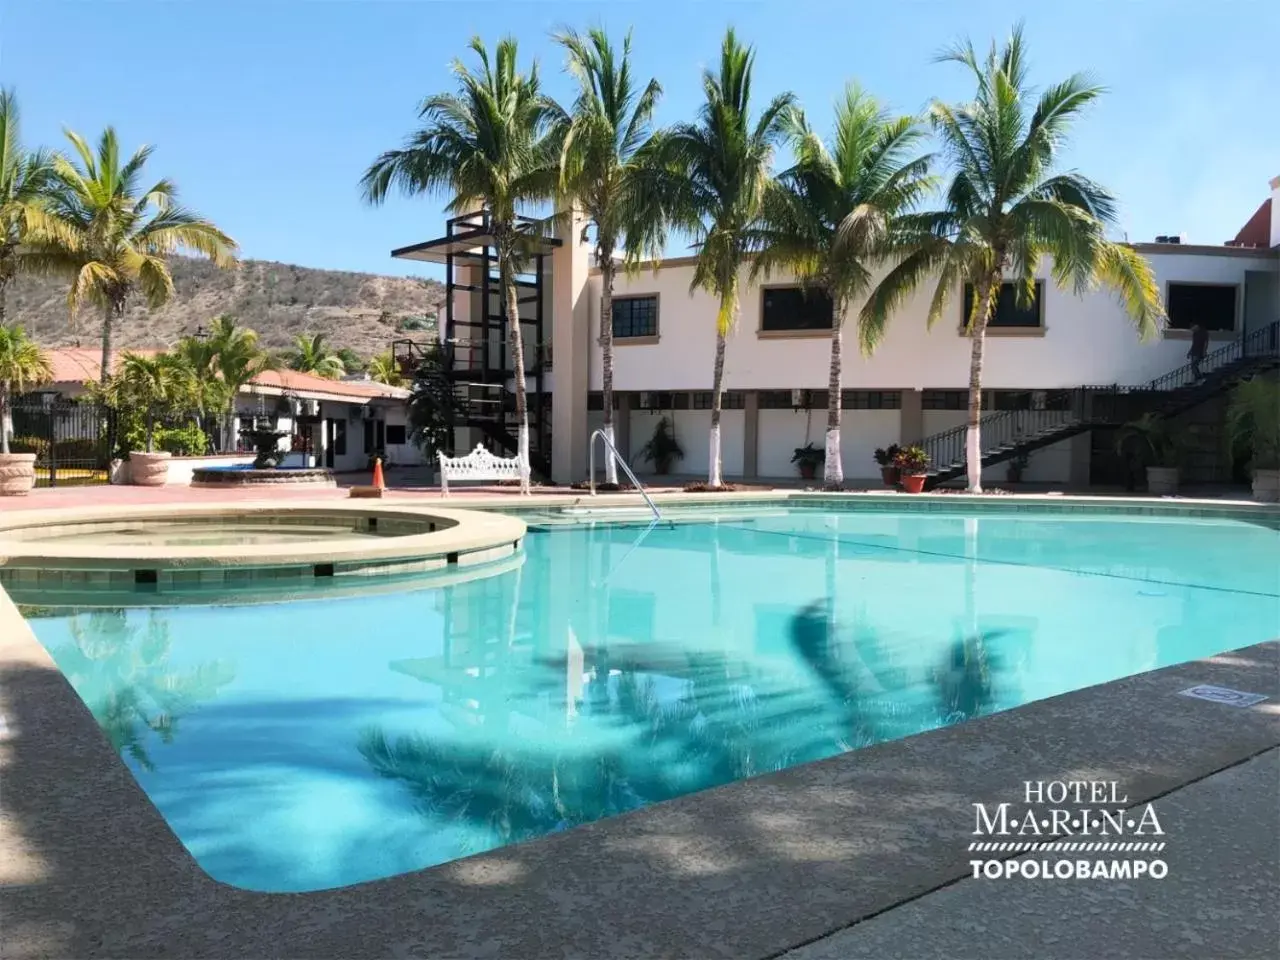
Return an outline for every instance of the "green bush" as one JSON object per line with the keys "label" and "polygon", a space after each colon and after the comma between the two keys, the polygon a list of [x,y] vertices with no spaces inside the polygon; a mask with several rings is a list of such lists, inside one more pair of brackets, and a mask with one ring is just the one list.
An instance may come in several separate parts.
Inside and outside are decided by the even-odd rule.
{"label": "green bush", "polygon": [[44,438],[28,436],[15,436],[10,438],[10,450],[14,453],[29,454],[34,453],[39,458],[43,458],[49,444]]}
{"label": "green bush", "polygon": [[195,423],[184,426],[171,428],[157,427],[154,432],[154,445],[157,450],[169,452],[176,456],[201,456],[207,451],[207,436]]}

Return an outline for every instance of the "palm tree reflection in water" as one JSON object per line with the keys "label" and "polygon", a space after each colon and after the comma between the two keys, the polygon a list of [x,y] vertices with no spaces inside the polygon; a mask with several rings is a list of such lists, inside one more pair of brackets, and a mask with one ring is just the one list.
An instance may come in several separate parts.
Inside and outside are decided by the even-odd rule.
{"label": "palm tree reflection in water", "polygon": [[232,665],[224,661],[212,661],[184,671],[174,671],[169,661],[172,646],[168,622],[156,611],[149,612],[145,626],[130,622],[126,610],[112,608],[74,616],[70,625],[73,642],[53,651],[54,660],[93,715],[114,747],[149,772],[156,768],[147,750],[148,733],[154,733],[164,745],[173,743],[179,720],[201,703],[211,699],[236,676]]}
{"label": "palm tree reflection in water", "polygon": [[582,647],[580,664],[587,676],[575,720],[544,726],[541,738],[513,734],[515,713],[531,717],[540,692],[564,687],[568,655],[487,664],[508,676],[477,727],[456,727],[446,736],[391,736],[378,726],[364,730],[356,746],[375,774],[402,782],[425,817],[462,828],[466,836],[455,856],[490,849],[622,813],[636,808],[977,715],[992,707],[991,659],[981,636],[957,642],[942,670],[913,669],[865,622],[849,630],[838,630],[825,599],[796,612],[790,625],[791,643],[812,678],[806,679],[779,667],[677,643],[613,643]]}

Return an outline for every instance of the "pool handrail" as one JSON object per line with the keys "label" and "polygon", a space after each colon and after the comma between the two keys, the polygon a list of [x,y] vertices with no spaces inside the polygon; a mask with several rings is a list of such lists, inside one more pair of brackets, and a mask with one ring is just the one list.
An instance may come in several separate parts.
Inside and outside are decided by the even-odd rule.
{"label": "pool handrail", "polygon": [[606,453],[612,455],[616,463],[620,466],[653,513],[655,520],[661,520],[662,516],[659,509],[634,474],[626,462],[620,455],[611,439],[603,429],[597,429],[591,435],[589,442],[589,491],[591,496],[596,496],[595,467],[595,442],[598,436],[606,448]]}

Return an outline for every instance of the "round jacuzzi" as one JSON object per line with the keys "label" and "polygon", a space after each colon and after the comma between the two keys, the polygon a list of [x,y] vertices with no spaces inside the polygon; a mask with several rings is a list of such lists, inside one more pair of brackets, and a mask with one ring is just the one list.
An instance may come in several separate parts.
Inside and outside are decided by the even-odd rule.
{"label": "round jacuzzi", "polygon": [[272,468],[256,468],[251,464],[195,467],[192,472],[191,487],[209,487],[293,485],[307,484],[321,486],[336,486],[332,469],[283,466]]}
{"label": "round jacuzzi", "polygon": [[334,503],[276,505],[264,503],[20,511],[0,518],[0,585],[19,603],[66,602],[69,594],[89,604],[125,594],[136,604],[136,594],[155,594],[168,603],[190,599],[208,603],[213,592],[233,601],[245,595],[367,586],[376,578],[456,579],[465,572],[468,579],[519,561],[526,525],[518,518],[481,511]]}

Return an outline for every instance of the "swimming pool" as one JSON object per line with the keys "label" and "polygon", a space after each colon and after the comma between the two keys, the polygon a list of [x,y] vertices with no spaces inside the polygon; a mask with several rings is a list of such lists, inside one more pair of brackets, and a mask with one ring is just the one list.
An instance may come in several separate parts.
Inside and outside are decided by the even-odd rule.
{"label": "swimming pool", "polygon": [[524,564],[493,577],[435,589],[280,604],[38,612],[31,626],[98,719],[134,776],[200,865],[218,880],[258,891],[303,891],[346,885],[437,864],[725,783],[1151,669],[1270,639],[1280,633],[1280,532],[1238,521],[1011,514],[982,516],[794,510],[653,528],[599,524],[529,529]]}

